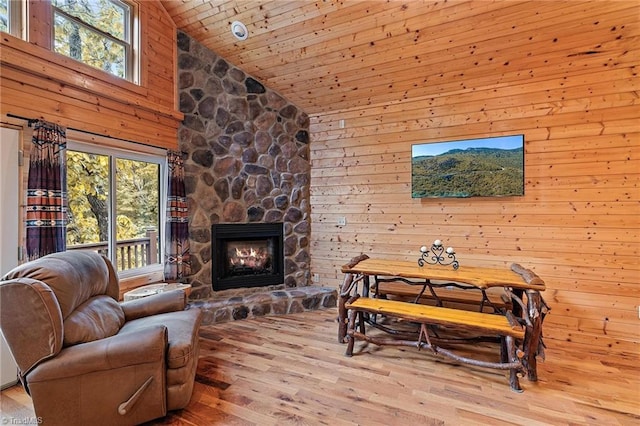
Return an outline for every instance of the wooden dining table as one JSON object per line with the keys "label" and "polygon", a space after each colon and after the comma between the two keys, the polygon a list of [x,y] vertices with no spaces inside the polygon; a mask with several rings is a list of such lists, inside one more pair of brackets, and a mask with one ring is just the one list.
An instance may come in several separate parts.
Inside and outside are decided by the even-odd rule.
{"label": "wooden dining table", "polygon": [[525,337],[522,343],[523,361],[529,380],[537,381],[537,355],[544,355],[544,346],[542,340],[542,325],[544,317],[549,309],[540,294],[546,289],[545,282],[532,271],[514,262],[510,267],[500,266],[492,267],[461,265],[456,268],[440,265],[428,265],[420,266],[418,262],[370,258],[366,255],[361,255],[352,259],[340,269],[346,275],[339,291],[338,308],[339,321],[338,340],[344,344],[347,330],[347,310],[344,305],[353,295],[370,296],[372,281],[375,288],[381,282],[398,281],[408,285],[420,285],[437,299],[437,289],[475,290],[481,293],[480,303],[489,303],[486,291],[493,288],[502,288],[515,302],[510,309],[511,313],[520,319],[525,328]]}

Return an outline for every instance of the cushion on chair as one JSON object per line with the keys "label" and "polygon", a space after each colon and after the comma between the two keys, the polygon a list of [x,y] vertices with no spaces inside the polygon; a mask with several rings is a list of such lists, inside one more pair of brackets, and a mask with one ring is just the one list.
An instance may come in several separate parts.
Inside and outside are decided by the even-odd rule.
{"label": "cushion on chair", "polygon": [[64,345],[65,347],[81,343],[85,343],[116,335],[125,322],[125,316],[120,304],[110,297],[105,295],[101,295],[92,298],[76,308],[64,321]]}

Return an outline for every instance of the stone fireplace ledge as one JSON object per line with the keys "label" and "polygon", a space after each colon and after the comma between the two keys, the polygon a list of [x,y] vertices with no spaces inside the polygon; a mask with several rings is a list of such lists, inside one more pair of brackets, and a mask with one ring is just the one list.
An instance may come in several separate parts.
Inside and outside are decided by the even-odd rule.
{"label": "stone fireplace ledge", "polygon": [[226,298],[198,300],[190,300],[189,305],[204,310],[202,325],[206,325],[267,315],[282,315],[326,308],[332,308],[337,306],[337,290],[333,288],[316,286],[308,286],[241,295],[236,295]]}

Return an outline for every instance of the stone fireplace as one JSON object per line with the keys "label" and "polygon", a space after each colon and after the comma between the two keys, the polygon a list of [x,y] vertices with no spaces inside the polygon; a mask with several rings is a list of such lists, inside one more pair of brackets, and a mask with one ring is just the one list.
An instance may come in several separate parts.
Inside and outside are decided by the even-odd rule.
{"label": "stone fireplace", "polygon": [[219,291],[229,289],[260,287],[283,284],[284,280],[283,229],[283,223],[263,224],[248,223],[250,224],[212,224],[212,253],[213,258],[212,277],[213,291]]}
{"label": "stone fireplace", "polygon": [[[324,306],[335,306],[336,290],[311,285],[309,257],[310,223],[310,208],[309,117],[295,105],[200,44],[185,33],[178,31],[178,83],[180,109],[185,116],[178,133],[180,150],[185,153],[185,184],[189,207],[189,223],[191,258],[191,274],[186,280],[192,287],[190,302],[205,309],[204,324],[255,315],[296,312]],[[282,230],[282,277],[264,286],[246,286],[243,278],[234,277],[226,289],[214,290],[214,273],[225,266],[218,264],[215,255],[214,224],[279,224]],[[252,248],[238,247],[240,251]]]}

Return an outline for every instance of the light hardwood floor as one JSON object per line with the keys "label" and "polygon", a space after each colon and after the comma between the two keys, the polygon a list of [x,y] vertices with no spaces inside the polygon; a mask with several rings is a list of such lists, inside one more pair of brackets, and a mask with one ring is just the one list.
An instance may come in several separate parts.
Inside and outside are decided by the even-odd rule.
{"label": "light hardwood floor", "polygon": [[[611,358],[601,353],[577,351],[556,341],[548,342],[547,361],[539,363],[539,381],[534,384],[522,378],[523,393],[519,394],[510,390],[505,372],[454,364],[413,348],[379,347],[356,342],[354,357],[344,356],[345,345],[337,343],[336,309],[282,316],[272,316],[202,327],[200,360],[193,397],[188,407],[149,424],[154,425],[356,425],[506,424],[529,425],[623,425],[640,424],[640,377],[638,373],[638,354],[621,355]],[[30,399],[18,385],[2,392],[2,417],[23,419],[34,415]],[[495,356],[493,348],[483,348],[490,355]]]}

